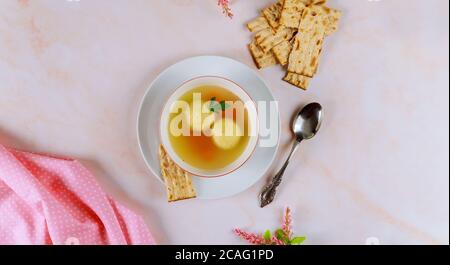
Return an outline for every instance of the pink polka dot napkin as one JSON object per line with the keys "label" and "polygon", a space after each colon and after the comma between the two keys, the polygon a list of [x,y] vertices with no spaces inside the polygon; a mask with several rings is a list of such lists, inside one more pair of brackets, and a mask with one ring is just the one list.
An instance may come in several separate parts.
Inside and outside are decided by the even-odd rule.
{"label": "pink polka dot napkin", "polygon": [[91,173],[76,160],[58,158],[23,152],[7,148],[0,145],[0,244],[57,244],[88,245],[109,244],[113,245],[132,244],[155,244],[153,239],[142,219],[106,195],[102,190]]}

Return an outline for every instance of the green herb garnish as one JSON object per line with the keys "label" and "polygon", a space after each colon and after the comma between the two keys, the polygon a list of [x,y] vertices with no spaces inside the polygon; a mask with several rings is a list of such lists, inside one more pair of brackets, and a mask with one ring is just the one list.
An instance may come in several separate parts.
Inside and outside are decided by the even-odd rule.
{"label": "green herb garnish", "polygon": [[216,97],[212,97],[214,98],[211,98],[209,106],[210,111],[215,113],[219,113],[228,109],[232,106],[228,104],[223,100],[219,102],[218,102]]}

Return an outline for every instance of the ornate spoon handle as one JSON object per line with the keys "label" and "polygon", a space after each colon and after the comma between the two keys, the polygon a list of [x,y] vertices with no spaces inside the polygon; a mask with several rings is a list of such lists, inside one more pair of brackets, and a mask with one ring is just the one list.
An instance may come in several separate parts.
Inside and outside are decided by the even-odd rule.
{"label": "ornate spoon handle", "polygon": [[278,186],[282,183],[282,178],[286,169],[289,164],[290,160],[295,152],[296,152],[301,141],[296,140],[285,163],[284,164],[277,174],[273,177],[269,184],[264,188],[260,195],[260,204],[261,208],[265,207],[273,201],[275,197]]}

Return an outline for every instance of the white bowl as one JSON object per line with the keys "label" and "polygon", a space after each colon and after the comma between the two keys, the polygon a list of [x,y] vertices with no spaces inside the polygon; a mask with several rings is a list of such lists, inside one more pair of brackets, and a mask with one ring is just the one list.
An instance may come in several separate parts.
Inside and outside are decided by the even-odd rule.
{"label": "white bowl", "polygon": [[[178,88],[175,91],[166,102],[161,115],[160,128],[160,133],[162,144],[168,154],[178,166],[179,166],[184,170],[196,176],[203,177],[219,177],[231,173],[240,167],[250,158],[254,151],[258,142],[259,129],[258,126],[258,117],[255,103],[254,102],[246,91],[233,81],[217,76],[201,76],[189,80],[185,82]],[[169,139],[169,134],[168,129],[170,113],[172,105],[186,93],[193,89],[202,86],[216,86],[224,88],[236,95],[245,105],[248,115],[248,133],[250,138],[248,143],[242,154],[233,162],[223,168],[209,170],[197,168],[183,161],[173,149]]]}

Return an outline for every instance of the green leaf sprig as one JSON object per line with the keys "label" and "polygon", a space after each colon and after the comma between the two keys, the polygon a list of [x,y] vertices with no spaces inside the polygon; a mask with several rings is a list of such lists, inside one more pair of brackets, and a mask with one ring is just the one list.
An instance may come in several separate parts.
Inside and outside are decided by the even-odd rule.
{"label": "green leaf sprig", "polygon": [[210,111],[214,113],[219,113],[228,109],[232,106],[231,105],[227,104],[225,100],[223,100],[219,102],[216,97],[212,97],[214,98],[211,98],[209,106]]}

